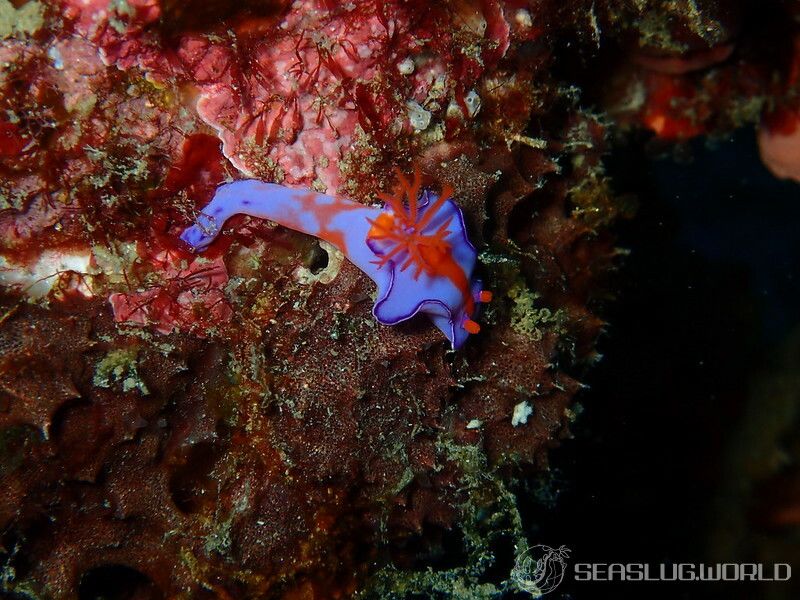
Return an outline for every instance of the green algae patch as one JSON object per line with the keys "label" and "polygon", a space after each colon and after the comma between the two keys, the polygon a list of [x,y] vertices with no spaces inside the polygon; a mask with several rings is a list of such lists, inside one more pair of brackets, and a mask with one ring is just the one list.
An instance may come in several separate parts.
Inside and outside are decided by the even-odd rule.
{"label": "green algae patch", "polygon": [[561,334],[567,321],[567,314],[562,308],[555,311],[545,307],[536,307],[535,304],[540,295],[523,285],[519,284],[512,287],[507,294],[513,302],[511,317],[511,326],[518,333],[536,341],[542,340],[545,330],[554,329]]}
{"label": "green algae patch", "polygon": [[44,25],[44,7],[39,3],[34,1],[28,2],[17,9],[7,0],[0,0],[0,39],[4,39],[12,37],[21,37],[28,36],[37,32]]}
{"label": "green algae patch", "polygon": [[93,382],[96,387],[109,388],[120,382],[123,392],[137,390],[143,395],[149,394],[148,388],[139,376],[137,365],[138,361],[138,348],[125,348],[110,351],[96,366]]}

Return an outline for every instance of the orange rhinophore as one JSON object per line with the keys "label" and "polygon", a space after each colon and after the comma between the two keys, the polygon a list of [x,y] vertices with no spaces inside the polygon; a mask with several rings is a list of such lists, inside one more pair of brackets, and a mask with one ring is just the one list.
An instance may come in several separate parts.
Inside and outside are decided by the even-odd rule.
{"label": "orange rhinophore", "polygon": [[471,334],[475,334],[479,333],[480,329],[480,325],[476,322],[470,319],[465,319],[463,323],[463,327],[467,332]]}

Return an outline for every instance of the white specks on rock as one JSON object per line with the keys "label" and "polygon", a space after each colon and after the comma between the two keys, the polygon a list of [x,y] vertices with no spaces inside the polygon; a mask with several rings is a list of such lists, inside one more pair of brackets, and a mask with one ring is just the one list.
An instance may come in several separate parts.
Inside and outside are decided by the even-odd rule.
{"label": "white specks on rock", "polygon": [[475,90],[471,90],[465,97],[465,102],[467,109],[469,118],[475,117],[481,109],[481,98]]}
{"label": "white specks on rock", "polygon": [[515,14],[514,18],[518,25],[524,28],[530,28],[532,25],[532,17],[529,11],[525,9],[518,9]]}
{"label": "white specks on rock", "polygon": [[47,53],[48,57],[52,60],[54,67],[58,70],[64,70],[64,65],[63,58],[58,47],[54,45],[49,48]]}
{"label": "white specks on rock", "polygon": [[432,118],[431,113],[415,101],[411,100],[406,103],[409,119],[411,124],[415,131],[423,131],[429,127]]}
{"label": "white specks on rock", "polygon": [[446,114],[447,118],[452,119],[459,119],[463,120],[464,116],[463,112],[460,106],[454,101],[450,101],[448,105],[446,110]]}
{"label": "white specks on rock", "polygon": [[523,401],[514,406],[511,422],[512,426],[516,427],[527,423],[528,419],[533,413],[533,408],[527,401]]}
{"label": "white specks on rock", "polygon": [[415,65],[413,60],[409,57],[407,57],[396,65],[398,70],[402,75],[409,75],[413,73],[415,69]]}
{"label": "white specks on rock", "polygon": [[471,430],[479,429],[482,427],[483,423],[481,420],[477,419],[472,419],[467,423],[466,428],[466,429]]}

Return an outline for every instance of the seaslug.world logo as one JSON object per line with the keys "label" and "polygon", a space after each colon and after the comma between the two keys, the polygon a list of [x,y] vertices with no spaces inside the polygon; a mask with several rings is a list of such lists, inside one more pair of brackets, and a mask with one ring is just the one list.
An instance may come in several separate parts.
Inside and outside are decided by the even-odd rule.
{"label": "seaslug.world logo", "polygon": [[537,598],[554,590],[564,579],[570,550],[563,545],[557,549],[544,545],[536,545],[530,547],[518,556],[514,567],[511,573],[511,580],[519,590],[528,592]]}
{"label": "seaslug.world logo", "polygon": [[569,569],[567,562],[571,551],[563,545],[556,549],[545,545],[534,545],[519,554],[510,576],[511,583],[519,590],[530,593],[534,598],[540,598],[556,589],[568,574],[575,583],[640,582],[661,583],[668,585],[672,582],[749,582],[779,583],[789,581],[793,575],[791,565],[787,563],[741,563],[731,562],[707,564],[701,563],[666,563],[576,562]]}
{"label": "seaslug.world logo", "polygon": [[769,582],[784,582],[791,579],[791,566],[787,563],[764,564],[760,563],[717,563],[713,564],[689,563],[651,564],[645,563],[575,563],[574,568],[574,579],[578,582],[610,582],[614,581],[647,582],[713,582],[717,581],[736,582],[752,581]]}

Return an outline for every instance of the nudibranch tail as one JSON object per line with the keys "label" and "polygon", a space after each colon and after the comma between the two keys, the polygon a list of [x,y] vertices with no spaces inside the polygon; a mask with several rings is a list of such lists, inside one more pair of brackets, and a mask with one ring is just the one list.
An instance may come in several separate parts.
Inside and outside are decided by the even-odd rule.
{"label": "nudibranch tail", "polygon": [[[194,224],[182,233],[181,238],[196,251],[202,251],[218,236],[225,221],[236,214],[244,214],[273,221],[286,227],[324,239],[335,245],[344,253],[348,253],[350,245],[364,244],[362,238],[368,228],[367,219],[377,216],[378,210],[344,198],[337,198],[312,191],[289,188],[281,185],[253,180],[240,180],[220,186],[209,204],[204,208]],[[354,228],[353,224],[363,222],[363,227]],[[353,217],[346,218],[351,212]]]}
{"label": "nudibranch tail", "polygon": [[468,239],[462,212],[451,198],[452,190],[446,186],[439,195],[422,187],[422,175],[418,169],[410,180],[398,172],[398,183],[394,194],[381,194],[384,207],[368,206],[346,199],[254,180],[242,180],[220,186],[211,202],[204,208],[194,224],[182,232],[181,239],[197,251],[202,251],[218,236],[225,221],[235,214],[245,214],[274,221],[287,227],[324,239],[337,247],[376,283],[378,292],[373,314],[383,324],[395,324],[408,319],[420,312],[427,314],[457,348],[481,328],[474,319],[480,304],[491,301],[491,293],[483,290],[480,281],[472,277],[478,253]]}

